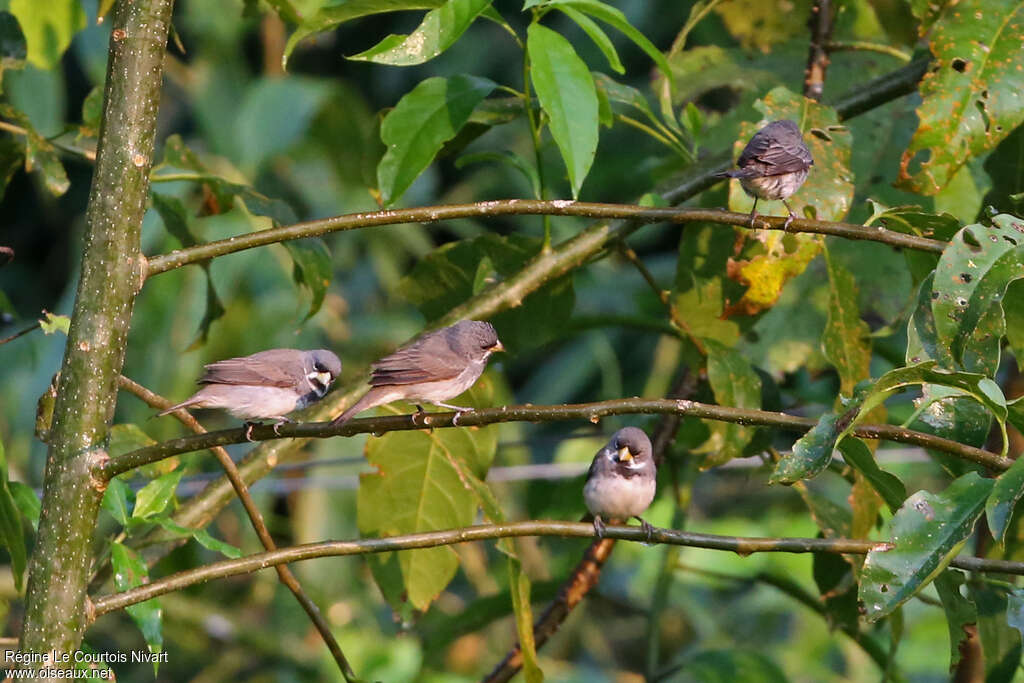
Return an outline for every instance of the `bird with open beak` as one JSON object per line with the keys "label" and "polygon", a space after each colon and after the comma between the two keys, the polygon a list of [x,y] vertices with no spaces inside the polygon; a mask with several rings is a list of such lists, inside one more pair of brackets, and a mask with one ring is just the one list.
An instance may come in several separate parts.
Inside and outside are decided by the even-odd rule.
{"label": "bird with open beak", "polygon": [[453,424],[457,424],[460,415],[474,409],[449,404],[444,402],[461,394],[472,386],[482,374],[492,353],[505,350],[493,326],[487,322],[464,320],[442,329],[428,333],[373,364],[369,390],[347,410],[332,421],[332,425],[342,425],[362,411],[398,400],[416,402],[420,401],[457,411]]}
{"label": "bird with open beak", "polygon": [[588,473],[583,493],[586,506],[594,518],[593,523],[598,537],[602,537],[605,529],[605,521],[626,521],[634,517],[638,519],[649,539],[654,528],[641,517],[653,500],[656,489],[656,469],[651,442],[644,430],[634,427],[626,427],[616,432],[605,446],[597,452]]}

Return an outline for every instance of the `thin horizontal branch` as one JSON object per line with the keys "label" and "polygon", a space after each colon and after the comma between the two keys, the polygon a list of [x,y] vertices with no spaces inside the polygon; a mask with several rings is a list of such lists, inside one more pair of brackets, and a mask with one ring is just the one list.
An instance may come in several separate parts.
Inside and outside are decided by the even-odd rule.
{"label": "thin horizontal branch", "polygon": [[[629,398],[589,403],[543,406],[525,405],[476,410],[462,414],[457,421],[460,428],[508,422],[539,422],[581,420],[595,422],[604,417],[626,414],[674,414],[752,426],[774,427],[796,431],[808,430],[817,420],[783,413],[721,406],[686,400]],[[361,418],[336,427],[326,422],[283,424],[278,429],[278,435],[270,425],[251,429],[251,440],[262,441],[283,438],[326,438],[366,433],[379,434],[396,431],[453,427],[454,412],[446,412]],[[175,455],[246,441],[245,429],[239,428],[183,437],[138,449],[109,460],[98,466],[94,473],[102,478],[109,478],[135,468]],[[890,440],[942,451],[999,471],[1007,469],[1013,461],[997,454],[937,436],[892,425],[859,425],[853,430],[857,437]]]}
{"label": "thin horizontal branch", "polygon": [[907,63],[911,62],[911,55],[908,53],[896,47],[880,43],[876,43],[868,41],[830,41],[826,43],[827,49],[831,52],[844,51],[869,51],[888,55]]}
{"label": "thin horizontal branch", "polygon": [[[194,569],[186,570],[129,590],[95,598],[93,604],[95,617],[171,592],[211,580],[240,575],[281,564],[323,557],[358,555],[452,545],[490,539],[531,536],[550,536],[580,538],[595,538],[595,529],[591,523],[555,521],[526,521],[493,525],[483,525],[389,537],[312,543],[216,562]],[[865,554],[874,549],[886,549],[889,543],[839,538],[764,538],[727,536],[655,528],[649,542],[655,544],[676,545],[734,552],[741,555],[764,552]],[[1024,563],[964,557],[954,559],[950,566],[969,570],[1024,575]],[[648,542],[644,529],[634,526],[607,526],[604,534],[606,538],[638,542]]]}
{"label": "thin horizontal branch", "polygon": [[[677,223],[703,222],[750,228],[750,215],[715,209],[687,209],[555,200],[508,199],[457,205],[444,205],[350,214],[267,229],[180,249],[148,260],[147,277],[183,266],[240,251],[284,241],[320,236],[331,233],[371,227],[415,223],[432,223],[457,219],[521,215],[572,216],[595,219],[625,219],[642,223],[666,222]],[[876,241],[898,247],[941,253],[946,244],[940,241],[878,228],[870,228],[855,224],[796,218],[786,227],[787,218],[761,216],[757,228],[790,232],[832,235],[850,239]]]}

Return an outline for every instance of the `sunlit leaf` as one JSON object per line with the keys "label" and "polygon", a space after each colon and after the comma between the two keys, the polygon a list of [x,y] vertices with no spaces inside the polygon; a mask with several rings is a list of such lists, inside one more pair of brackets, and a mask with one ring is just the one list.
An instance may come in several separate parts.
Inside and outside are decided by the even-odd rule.
{"label": "sunlit leaf", "polygon": [[497,86],[493,81],[478,77],[459,75],[449,79],[434,77],[422,81],[402,98],[384,118],[381,128],[381,138],[388,148],[377,169],[379,189],[386,205],[396,201],[431,163],[445,142],[452,139],[466,122],[476,106]]}
{"label": "sunlit leaf", "polygon": [[534,22],[528,28],[527,51],[530,61],[530,76],[541,107],[548,117],[550,130],[567,169],[573,197],[577,197],[594,159],[598,141],[598,102],[593,78],[585,63],[580,59],[571,43],[556,32]]}
{"label": "sunlit leaf", "polygon": [[864,605],[867,619],[873,622],[887,615],[920,590],[948,565],[971,533],[994,483],[970,472],[956,480],[944,492],[937,494],[921,491],[910,496],[890,522],[890,547],[870,550],[862,570],[859,596]]}
{"label": "sunlit leaf", "polygon": [[60,333],[66,336],[69,332],[71,319],[68,316],[55,314],[48,311],[43,311],[43,317],[39,319],[40,329],[46,334]]}
{"label": "sunlit leaf", "polygon": [[1024,6],[1017,0],[966,0],[947,5],[932,28],[928,45],[936,58],[918,88],[923,100],[917,111],[919,127],[902,158],[899,183],[904,189],[932,196],[945,187],[968,159],[995,148],[1014,128],[1024,122],[1024,104],[1019,96],[1024,87],[1024,52],[1020,48],[1024,40]]}
{"label": "sunlit leaf", "polygon": [[619,74],[625,74],[625,69],[620,60],[614,45],[605,32],[592,20],[585,14],[575,9],[566,3],[558,3],[558,9],[575,22],[591,39],[597,46],[605,57],[613,71]]}
{"label": "sunlit leaf", "polygon": [[115,477],[109,481],[102,500],[102,507],[117,521],[123,526],[127,526],[131,516],[129,500],[129,496],[130,490],[128,486],[121,478]]}
{"label": "sunlit leaf", "polygon": [[447,0],[442,6],[427,13],[419,27],[410,35],[390,35],[375,46],[361,53],[349,57],[349,59],[399,66],[404,66],[420,64],[435,58],[451,46],[469,27],[481,12],[490,6],[492,0]]}
{"label": "sunlit leaf", "polygon": [[138,519],[147,519],[163,512],[171,502],[183,473],[180,469],[161,476],[147,484],[137,492],[135,506],[131,517]]}
{"label": "sunlit leaf", "polygon": [[242,556],[242,550],[224,541],[217,539],[204,529],[199,529],[178,525],[165,516],[158,516],[151,519],[163,529],[180,538],[192,538],[205,548],[220,553],[229,558],[237,558]]}
{"label": "sunlit leaf", "polygon": [[27,61],[41,69],[52,69],[58,65],[73,36],[86,26],[86,16],[79,0],[48,0],[44,3],[33,0],[10,0],[8,9],[19,21],[27,47]]}

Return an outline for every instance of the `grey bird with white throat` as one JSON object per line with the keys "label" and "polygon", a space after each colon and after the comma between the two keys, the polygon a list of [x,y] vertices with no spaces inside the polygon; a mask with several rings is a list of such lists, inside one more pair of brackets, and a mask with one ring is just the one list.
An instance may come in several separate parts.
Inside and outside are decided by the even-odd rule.
{"label": "grey bird with white throat", "polygon": [[605,446],[597,453],[589,470],[583,492],[586,506],[594,518],[593,524],[598,537],[602,537],[605,529],[605,521],[620,520],[624,522],[634,517],[638,519],[649,539],[654,530],[641,516],[652,502],[656,489],[656,470],[651,442],[644,430],[634,427],[626,427],[616,432]]}
{"label": "grey bird with white throat", "polygon": [[451,405],[444,402],[461,394],[474,384],[483,372],[491,353],[504,350],[493,326],[486,322],[464,320],[442,329],[427,334],[374,363],[370,380],[371,389],[343,413],[332,421],[332,425],[342,425],[362,411],[398,400],[414,402],[420,401],[456,411],[455,424],[462,413],[469,412],[472,408]]}
{"label": "grey bird with white throat", "polygon": [[320,400],[341,373],[341,361],[333,352],[323,349],[306,351],[294,349],[273,349],[242,357],[232,358],[205,365],[205,373],[197,382],[203,386],[189,398],[159,413],[162,416],[180,408],[213,408],[222,409],[247,422],[246,438],[251,439],[252,419],[275,419],[274,429],[276,434],[280,425],[290,421],[285,415]]}
{"label": "grey bird with white throat", "polygon": [[797,124],[793,120],[784,119],[771,122],[758,131],[744,148],[737,163],[738,168],[718,175],[738,179],[745,192],[755,199],[750,218],[752,228],[756,217],[757,199],[782,200],[790,214],[784,226],[787,229],[796,216],[786,200],[798,190],[806,180],[814,161]]}

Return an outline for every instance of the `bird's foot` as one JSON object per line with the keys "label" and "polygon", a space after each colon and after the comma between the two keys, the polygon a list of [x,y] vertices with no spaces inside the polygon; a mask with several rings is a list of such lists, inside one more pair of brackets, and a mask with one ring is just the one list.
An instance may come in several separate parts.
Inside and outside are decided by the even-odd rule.
{"label": "bird's foot", "polygon": [[758,216],[757,212],[752,209],[750,216],[750,226],[751,230],[756,228],[756,220]]}
{"label": "bird's foot", "polygon": [[455,415],[452,420],[452,426],[458,426],[458,419],[464,414],[468,412],[472,412],[475,408],[454,405],[441,402],[433,402],[436,406],[449,409],[455,412]]}
{"label": "bird's foot", "polygon": [[424,426],[424,427],[428,426],[426,421],[427,417],[427,413],[421,405],[415,404],[417,411],[410,417],[414,425]]}
{"label": "bird's foot", "polygon": [[797,216],[794,213],[790,212],[788,217],[784,223],[783,230],[788,231],[792,223]]}
{"label": "bird's foot", "polygon": [[279,427],[284,424],[288,423],[292,423],[294,421],[284,416],[278,416],[276,421],[273,425],[273,430],[276,436],[280,436]]}
{"label": "bird's foot", "polygon": [[654,527],[641,517],[637,515],[636,519],[640,521],[642,529],[644,532],[646,538],[646,542],[649,543],[653,540]]}
{"label": "bird's foot", "polygon": [[250,442],[254,442],[254,439],[252,437],[252,431],[254,427],[258,426],[262,426],[262,422],[245,421],[245,430],[244,435],[246,440]]}
{"label": "bird's foot", "polygon": [[594,515],[593,524],[594,529],[596,534],[599,539],[603,538],[605,531],[606,526],[602,518],[598,515]]}

